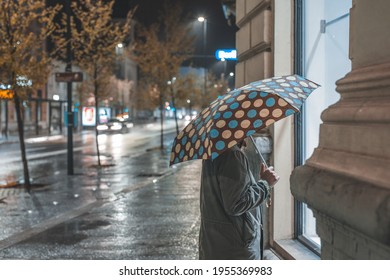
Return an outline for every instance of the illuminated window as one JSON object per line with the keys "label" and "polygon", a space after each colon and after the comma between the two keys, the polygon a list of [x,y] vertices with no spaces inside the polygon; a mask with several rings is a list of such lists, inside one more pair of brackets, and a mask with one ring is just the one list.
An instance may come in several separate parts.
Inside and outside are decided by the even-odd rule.
{"label": "illuminated window", "polygon": [[[344,77],[351,69],[351,64],[348,57],[349,47],[349,10],[352,4],[352,0],[321,0],[315,1],[299,0],[296,7],[296,40],[295,44],[296,54],[296,72],[321,85],[307,100],[301,114],[296,117],[296,153],[295,165],[302,165],[312,154],[319,143],[319,132],[321,121],[321,113],[328,107],[338,101],[340,96],[336,91],[336,81]],[[305,204],[297,202],[296,207],[296,234],[298,238],[315,251],[320,252],[320,239],[316,233],[315,218],[312,212]]]}

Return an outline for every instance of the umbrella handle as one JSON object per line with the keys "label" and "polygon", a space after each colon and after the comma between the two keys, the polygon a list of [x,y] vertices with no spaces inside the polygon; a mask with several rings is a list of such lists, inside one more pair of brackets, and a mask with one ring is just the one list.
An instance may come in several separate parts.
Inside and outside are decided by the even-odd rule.
{"label": "umbrella handle", "polygon": [[261,160],[264,164],[267,169],[268,167],[268,166],[263,156],[262,155],[262,154],[256,144],[252,136],[249,136],[249,137],[251,140],[257,152],[260,156]]}

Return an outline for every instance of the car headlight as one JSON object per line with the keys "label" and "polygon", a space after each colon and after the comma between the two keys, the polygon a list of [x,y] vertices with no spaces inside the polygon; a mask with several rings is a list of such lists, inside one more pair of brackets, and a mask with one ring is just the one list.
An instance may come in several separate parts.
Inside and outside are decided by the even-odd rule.
{"label": "car headlight", "polygon": [[122,125],[119,123],[113,123],[112,127],[111,125],[111,130],[121,130],[122,129]]}
{"label": "car headlight", "polygon": [[99,125],[97,126],[97,130],[104,131],[104,130],[108,130],[108,126],[104,124],[103,125]]}

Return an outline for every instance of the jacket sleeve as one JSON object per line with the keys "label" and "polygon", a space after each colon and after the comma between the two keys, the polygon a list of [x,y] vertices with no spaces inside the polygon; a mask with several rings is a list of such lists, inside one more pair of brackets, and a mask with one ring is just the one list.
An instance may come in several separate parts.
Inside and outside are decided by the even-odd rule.
{"label": "jacket sleeve", "polygon": [[218,167],[218,178],[221,194],[223,206],[226,212],[230,215],[240,215],[258,206],[269,197],[269,186],[267,182],[263,180],[256,181],[251,179],[247,160],[244,154],[239,150],[233,150],[226,155],[221,161]]}

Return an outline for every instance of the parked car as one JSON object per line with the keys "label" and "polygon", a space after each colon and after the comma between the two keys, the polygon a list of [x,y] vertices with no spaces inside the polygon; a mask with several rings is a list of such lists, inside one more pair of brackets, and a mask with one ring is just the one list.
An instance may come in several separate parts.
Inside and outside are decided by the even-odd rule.
{"label": "parked car", "polygon": [[114,118],[115,119],[110,119],[105,123],[97,125],[97,129],[99,133],[128,133],[134,125],[132,121],[128,119],[124,119]]}

